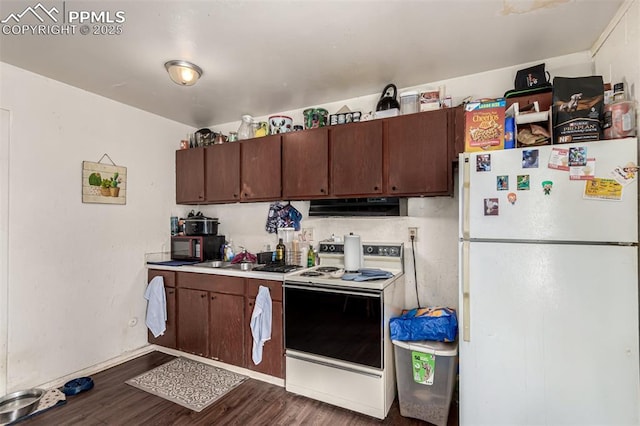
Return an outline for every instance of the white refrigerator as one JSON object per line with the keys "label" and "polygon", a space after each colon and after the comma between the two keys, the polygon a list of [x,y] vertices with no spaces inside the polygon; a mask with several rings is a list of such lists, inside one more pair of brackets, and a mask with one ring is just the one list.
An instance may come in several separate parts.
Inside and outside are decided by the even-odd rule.
{"label": "white refrigerator", "polygon": [[640,425],[638,257],[638,225],[637,138],[462,154],[459,161],[460,204],[459,277],[460,425]]}

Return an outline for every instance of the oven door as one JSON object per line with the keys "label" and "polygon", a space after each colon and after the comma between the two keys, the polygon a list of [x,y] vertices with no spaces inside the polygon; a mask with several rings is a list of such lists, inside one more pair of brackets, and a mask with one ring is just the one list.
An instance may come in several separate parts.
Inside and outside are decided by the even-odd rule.
{"label": "oven door", "polygon": [[284,282],[285,348],[379,369],[383,369],[383,326],[382,313],[383,299],[381,291],[343,288],[296,282]]}

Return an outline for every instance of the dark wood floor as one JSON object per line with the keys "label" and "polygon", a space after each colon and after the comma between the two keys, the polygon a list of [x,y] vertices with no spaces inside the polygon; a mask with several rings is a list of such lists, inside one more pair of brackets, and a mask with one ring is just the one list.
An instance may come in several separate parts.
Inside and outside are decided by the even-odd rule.
{"label": "dark wood floor", "polygon": [[[284,388],[253,379],[249,379],[210,406],[198,413],[166,400],[125,384],[125,381],[169,361],[175,357],[159,352],[153,352],[91,376],[96,384],[92,390],[67,398],[67,403],[20,422],[21,425],[215,425],[424,425],[428,423],[400,416],[397,398],[386,419],[382,421],[371,417],[286,392]],[[453,402],[448,426],[458,426],[457,405]]]}

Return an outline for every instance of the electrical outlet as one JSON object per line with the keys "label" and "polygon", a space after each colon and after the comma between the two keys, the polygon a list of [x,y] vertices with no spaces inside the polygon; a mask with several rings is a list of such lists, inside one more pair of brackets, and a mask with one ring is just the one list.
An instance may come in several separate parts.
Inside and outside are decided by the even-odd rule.
{"label": "electrical outlet", "polygon": [[416,227],[409,227],[408,230],[409,235],[409,239],[410,241],[413,240],[413,242],[417,242],[417,238],[418,228]]}
{"label": "electrical outlet", "polygon": [[301,233],[302,231],[302,240],[305,241],[314,241],[314,237],[313,233],[314,229],[312,228],[302,228]]}

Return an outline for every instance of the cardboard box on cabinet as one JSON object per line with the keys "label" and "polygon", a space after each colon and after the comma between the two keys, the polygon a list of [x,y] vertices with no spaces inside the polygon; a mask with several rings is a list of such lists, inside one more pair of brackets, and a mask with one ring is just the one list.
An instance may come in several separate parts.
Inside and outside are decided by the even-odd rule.
{"label": "cardboard box on cabinet", "polygon": [[465,105],[465,152],[487,151],[504,149],[504,141],[505,131],[504,127],[505,119],[505,98],[471,102]]}

